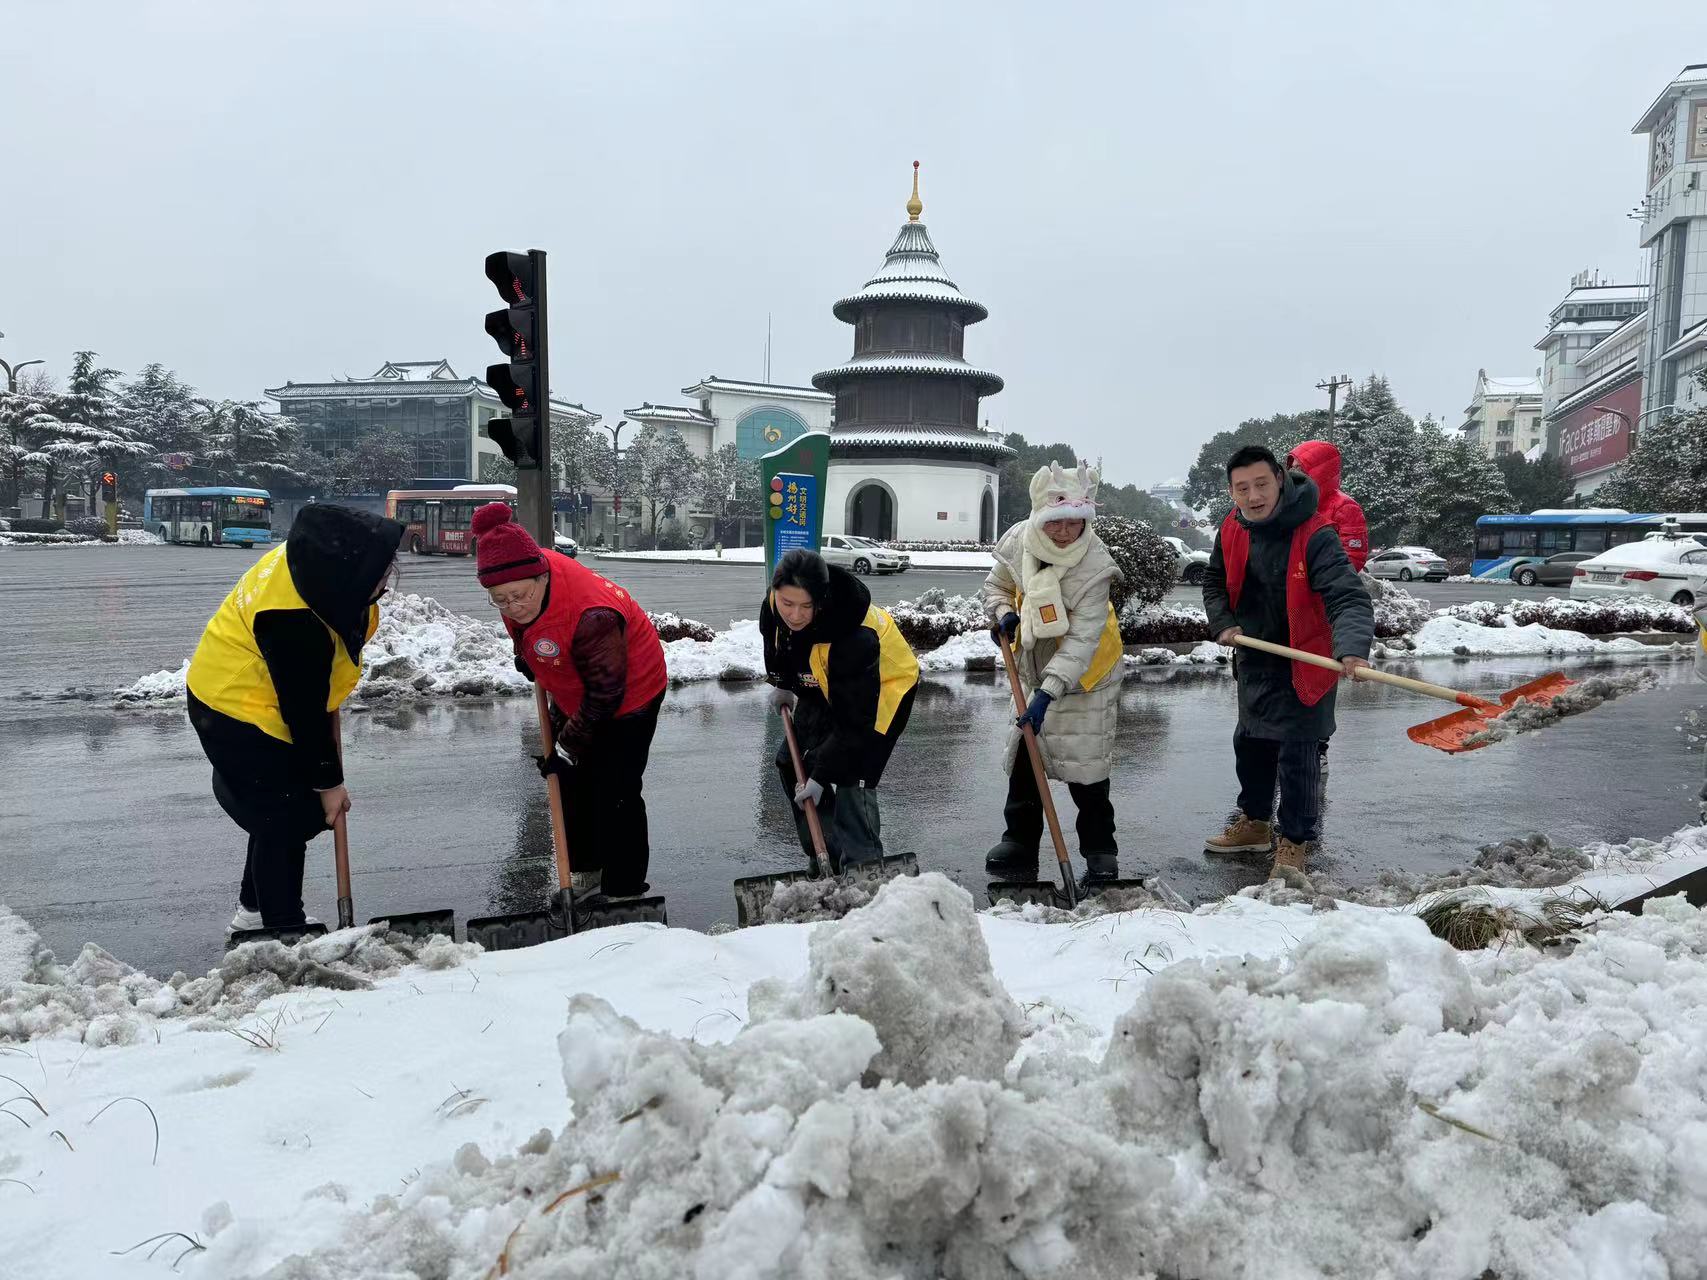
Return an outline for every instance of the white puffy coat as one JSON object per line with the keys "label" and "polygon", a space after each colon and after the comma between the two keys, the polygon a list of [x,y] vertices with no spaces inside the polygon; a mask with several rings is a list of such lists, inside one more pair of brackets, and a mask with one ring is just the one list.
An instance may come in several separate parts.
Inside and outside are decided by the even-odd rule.
{"label": "white puffy coat", "polygon": [[[1103,781],[1111,775],[1118,720],[1118,706],[1123,667],[1120,663],[1089,691],[1082,686],[1107,624],[1110,586],[1122,574],[1106,547],[1095,535],[1092,525],[1092,542],[1081,562],[1061,575],[1062,594],[1069,616],[1069,631],[1057,639],[1042,639],[1029,649],[1019,642],[1013,647],[1019,675],[1028,699],[1040,687],[1053,697],[1038,739],[1049,778],[1083,784]],[[993,623],[1009,611],[1017,612],[1025,523],[1020,522],[1003,534],[994,551],[995,563],[983,586],[983,602]],[[1011,731],[1005,745],[1004,767],[1011,771],[1021,744],[1018,728]]]}

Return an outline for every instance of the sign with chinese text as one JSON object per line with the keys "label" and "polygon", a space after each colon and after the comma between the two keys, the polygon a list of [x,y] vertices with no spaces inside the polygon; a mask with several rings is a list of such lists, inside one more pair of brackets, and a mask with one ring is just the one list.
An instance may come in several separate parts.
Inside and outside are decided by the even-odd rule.
{"label": "sign with chinese text", "polygon": [[829,435],[823,432],[805,433],[760,459],[761,478],[766,505],[764,524],[767,567],[772,571],[783,555],[796,548],[819,551],[823,524],[823,501],[826,487],[829,456]]}
{"label": "sign with chinese text", "polygon": [[1573,411],[1559,423],[1558,452],[1572,478],[1601,470],[1625,459],[1630,452],[1632,428],[1640,413],[1643,381],[1639,378],[1618,389],[1594,398],[1592,403]]}

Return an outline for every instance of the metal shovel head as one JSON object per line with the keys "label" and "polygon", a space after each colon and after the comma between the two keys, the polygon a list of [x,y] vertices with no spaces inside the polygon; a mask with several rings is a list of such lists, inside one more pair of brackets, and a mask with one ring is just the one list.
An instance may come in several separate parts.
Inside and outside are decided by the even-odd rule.
{"label": "metal shovel head", "polygon": [[227,939],[227,950],[248,943],[270,940],[292,945],[309,938],[324,936],[329,931],[323,922],[298,926],[288,926],[237,931],[230,934]]}
{"label": "metal shovel head", "polygon": [[590,902],[578,903],[575,907],[575,923],[577,931],[630,923],[645,923],[668,924],[665,898],[660,895],[624,899],[616,901],[595,897]]}
{"label": "metal shovel head", "polygon": [[[813,870],[804,869],[794,871],[746,877],[734,881],[738,926],[743,927],[761,923],[778,886],[792,882],[819,878]],[[838,883],[868,887],[874,891],[881,884],[900,876],[916,876],[920,873],[916,853],[905,853],[887,856],[849,867],[835,878]]]}
{"label": "metal shovel head", "polygon": [[1472,742],[1467,740],[1487,728],[1490,721],[1525,700],[1544,706],[1577,683],[1559,671],[1534,679],[1501,694],[1498,705],[1463,709],[1409,728],[1406,734],[1415,742],[1449,753],[1460,753],[1492,744],[1488,740]]}
{"label": "metal shovel head", "polygon": [[499,951],[529,947],[569,936],[569,931],[560,913],[543,910],[469,919],[466,929],[466,940],[478,944],[486,951]]}
{"label": "metal shovel head", "polygon": [[[1061,885],[1054,882],[997,882],[988,883],[987,890],[989,902],[993,906],[1005,898],[1018,904],[1035,903],[1070,911],[1077,903],[1069,901]],[[1154,892],[1152,886],[1144,879],[1116,879],[1089,886],[1076,899],[1081,902],[1099,894],[1141,891]],[[1175,898],[1179,896],[1168,889],[1167,894]]]}
{"label": "metal shovel head", "polygon": [[454,911],[449,909],[440,910],[400,913],[378,916],[370,919],[369,924],[385,926],[388,932],[423,940],[435,935],[441,935],[455,940]]}

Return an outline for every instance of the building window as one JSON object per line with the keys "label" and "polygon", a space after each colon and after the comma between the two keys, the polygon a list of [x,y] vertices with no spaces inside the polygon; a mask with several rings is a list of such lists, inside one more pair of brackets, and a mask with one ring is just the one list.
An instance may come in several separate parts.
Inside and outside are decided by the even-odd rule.
{"label": "building window", "polygon": [[1497,437],[1511,437],[1514,433],[1514,420],[1510,419],[1503,419],[1498,422],[1496,430]]}
{"label": "building window", "polygon": [[1511,454],[1512,450],[1512,444],[1510,440],[1498,440],[1495,445],[1495,456]]}

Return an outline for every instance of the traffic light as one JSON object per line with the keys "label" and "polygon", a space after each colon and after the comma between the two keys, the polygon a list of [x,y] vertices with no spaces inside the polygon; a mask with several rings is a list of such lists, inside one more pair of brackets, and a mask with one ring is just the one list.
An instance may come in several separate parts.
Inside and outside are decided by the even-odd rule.
{"label": "traffic light", "polygon": [[102,501],[109,503],[116,501],[117,477],[115,472],[111,470],[102,471],[100,479]]}
{"label": "traffic light", "polygon": [[506,305],[485,317],[485,328],[509,361],[487,367],[487,380],[510,412],[510,417],[491,420],[488,433],[518,470],[540,470],[549,449],[549,387],[546,352],[545,252],[536,250],[526,254],[500,251],[487,256],[484,270]]}

